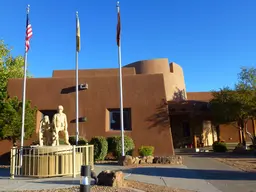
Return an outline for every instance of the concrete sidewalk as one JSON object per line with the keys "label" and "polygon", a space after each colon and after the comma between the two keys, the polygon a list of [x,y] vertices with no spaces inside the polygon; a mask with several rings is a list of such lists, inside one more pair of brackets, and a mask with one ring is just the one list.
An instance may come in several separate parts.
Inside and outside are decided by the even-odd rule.
{"label": "concrete sidewalk", "polygon": [[[120,166],[110,165],[98,165],[94,167],[97,174],[104,170],[121,170],[125,173],[125,178],[129,180],[134,180],[142,182],[167,186],[174,188],[186,189],[201,192],[256,192],[256,173],[247,173],[229,166],[213,159],[196,155],[184,157],[185,166],[176,166],[146,167],[132,168],[128,169]],[[13,181],[9,179],[9,169],[0,169],[0,191],[34,190],[49,189],[66,188],[74,186],[79,186],[79,181],[80,177],[78,174],[77,178],[65,177],[60,177],[44,179],[36,179],[20,178],[16,177]]]}
{"label": "concrete sidewalk", "polygon": [[184,189],[191,190],[199,192],[222,192],[216,188],[208,182],[203,179],[200,179],[200,178],[195,171],[193,171],[189,170],[186,166],[162,166],[160,167],[143,167],[126,170],[123,171],[126,173],[130,173],[131,175],[126,179],[131,180],[136,180],[142,182],[166,186],[179,189]]}
{"label": "concrete sidewalk", "polygon": [[[200,192],[221,192],[212,185],[206,181],[198,177],[196,171],[191,171],[185,166],[179,166],[153,167],[144,167],[140,168],[124,169],[125,168],[120,166],[106,165],[98,165],[94,167],[97,174],[103,170],[123,170],[126,179],[131,180],[166,186],[169,186],[173,188],[178,188],[192,190]],[[0,172],[0,187],[1,185],[0,191],[7,191],[30,190],[52,189],[65,188],[75,186],[79,186],[79,181],[80,177],[75,178],[67,177],[60,177],[44,179],[34,179],[22,178],[16,177],[13,181],[8,178],[9,173],[7,169],[3,170],[3,168]]]}
{"label": "concrete sidewalk", "polygon": [[200,178],[206,181],[223,192],[256,192],[256,173],[248,173],[227,165],[207,156],[207,155],[194,154],[189,156],[184,156],[184,164],[190,169],[188,170],[193,170],[198,174],[199,178]]}

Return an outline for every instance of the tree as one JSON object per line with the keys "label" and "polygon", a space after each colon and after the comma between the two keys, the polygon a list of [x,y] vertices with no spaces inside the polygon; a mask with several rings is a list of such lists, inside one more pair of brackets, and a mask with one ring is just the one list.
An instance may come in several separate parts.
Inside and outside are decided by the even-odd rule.
{"label": "tree", "polygon": [[[23,69],[24,64],[24,60],[22,56],[13,57],[11,54],[11,49],[5,44],[3,40],[0,40],[0,99],[0,138],[3,139],[8,138],[6,139],[11,139],[15,142],[20,136],[21,132],[21,120],[22,102],[19,101],[18,98],[11,98],[8,96],[7,89],[8,79],[13,78],[23,78],[24,68]],[[35,130],[35,114],[36,108],[31,108],[30,102],[28,100],[26,103],[25,130],[25,134],[27,139],[31,134],[31,129]],[[31,77],[30,75],[27,77]]]}
{"label": "tree", "polygon": [[[240,91],[246,92],[247,91],[249,95],[250,98],[252,98],[250,105],[251,108],[247,109],[250,114],[250,118],[252,121],[254,125],[253,125],[255,128],[256,109],[256,68],[254,67],[250,67],[248,68],[242,68],[240,73],[239,74],[239,80],[237,84],[236,85],[236,89]],[[245,132],[249,135],[252,140],[253,143],[256,147],[256,137],[255,133],[251,134],[247,129],[247,122],[245,122]]]}
{"label": "tree", "polygon": [[[250,136],[253,142],[255,142],[254,136],[247,131],[247,121],[250,119],[254,119],[256,116],[256,68],[243,68],[242,69],[238,76],[238,83],[236,84],[234,89],[227,87],[223,88],[218,91],[213,91],[213,98],[210,102],[210,108],[213,116],[213,120],[215,124],[219,125],[220,124],[231,124]],[[245,146],[245,140],[243,135],[243,143]]]}
{"label": "tree", "polygon": [[252,102],[250,106],[251,106],[250,111],[251,118],[255,119],[256,115],[256,103],[255,105],[256,99],[256,69],[255,67],[251,67],[249,68],[242,68],[241,72],[239,74],[239,80],[237,84],[236,85],[236,90],[242,91],[243,92],[247,92],[252,99],[251,102]]}
{"label": "tree", "polygon": [[238,75],[239,80],[237,84],[236,83],[236,88],[239,89],[244,89],[249,90],[256,91],[256,68],[254,67],[247,68],[243,67],[241,70],[241,71]]}
{"label": "tree", "polygon": [[[16,97],[12,97],[14,98],[9,98],[5,99],[2,103],[2,109],[0,112],[0,119],[1,133],[2,139],[9,139],[13,141],[14,144],[18,139],[19,139],[21,134],[22,110],[22,102]],[[36,113],[37,109],[36,108],[32,108],[30,102],[28,101],[25,106],[26,113],[25,124],[25,139],[29,139],[35,130],[36,122]]]}

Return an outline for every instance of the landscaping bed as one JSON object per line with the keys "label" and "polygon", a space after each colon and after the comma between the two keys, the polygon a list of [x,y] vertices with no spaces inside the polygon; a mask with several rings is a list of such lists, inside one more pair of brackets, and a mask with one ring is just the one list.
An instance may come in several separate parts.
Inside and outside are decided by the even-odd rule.
{"label": "landscaping bed", "polygon": [[231,158],[215,158],[215,159],[228,165],[239,169],[247,172],[255,172],[256,174],[256,157],[233,157],[235,158],[229,157]]}
{"label": "landscaping bed", "polygon": [[[103,186],[94,186],[91,188],[91,192],[138,192],[138,190],[140,190],[144,192],[194,192],[192,191],[180,189],[176,189],[164,186],[150,184],[134,181],[126,181],[127,188],[119,188]],[[77,192],[79,191],[79,187],[74,187],[70,188],[61,189],[43,190],[28,190],[22,192],[25,192],[68,192]]]}
{"label": "landscaping bed", "polygon": [[145,191],[146,192],[193,192],[189,190],[180,189],[177,189],[165,186],[161,186],[157,185],[144,183],[135,181],[128,181],[127,184],[128,187],[134,188]]}

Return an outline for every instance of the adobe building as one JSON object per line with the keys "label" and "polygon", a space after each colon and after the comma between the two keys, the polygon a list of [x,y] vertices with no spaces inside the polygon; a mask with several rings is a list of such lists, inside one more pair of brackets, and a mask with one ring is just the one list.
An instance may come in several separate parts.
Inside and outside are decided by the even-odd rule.
{"label": "adobe building", "polygon": [[[123,78],[124,125],[125,134],[132,137],[136,146],[135,152],[142,145],[150,145],[155,147],[155,155],[174,155],[174,148],[191,146],[195,147],[201,144],[210,145],[216,140],[218,135],[227,142],[238,142],[241,137],[241,133],[236,129],[232,127],[221,126],[214,128],[211,123],[211,116],[207,106],[208,102],[212,97],[211,93],[207,92],[195,92],[187,93],[186,90],[184,76],[182,68],[176,63],[169,63],[168,58],[140,61],[126,65],[122,68]],[[79,84],[88,84],[88,89],[79,89],[79,111],[80,119],[86,116],[87,121],[79,123],[79,134],[89,140],[94,136],[107,136],[120,135],[119,89],[119,84],[118,69],[94,69],[92,70],[79,70]],[[26,99],[31,100],[32,104],[38,108],[37,121],[37,131],[43,115],[49,115],[51,119],[56,110],[58,105],[63,105],[64,111],[67,115],[69,123],[68,131],[71,135],[75,135],[75,105],[76,101],[75,84],[75,70],[54,70],[51,78],[31,78],[27,80],[27,92]],[[23,79],[10,79],[8,83],[8,92],[10,96],[17,96],[22,100],[22,87]],[[0,141],[1,146],[4,145],[8,147],[0,148],[0,155],[10,151],[11,143],[7,141]],[[249,123],[249,130],[252,130],[252,123]]]}

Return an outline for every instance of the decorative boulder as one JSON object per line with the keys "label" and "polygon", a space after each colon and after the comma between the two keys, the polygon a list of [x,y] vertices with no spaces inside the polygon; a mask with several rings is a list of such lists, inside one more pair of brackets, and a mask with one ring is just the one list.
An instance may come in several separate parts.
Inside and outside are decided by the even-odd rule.
{"label": "decorative boulder", "polygon": [[140,158],[138,157],[134,157],[133,160],[133,164],[136,165],[140,163]]}
{"label": "decorative boulder", "polygon": [[124,187],[125,185],[123,172],[119,171],[115,172],[116,171],[105,170],[107,171],[102,171],[98,176],[98,183],[96,184],[104,186],[121,187]]}
{"label": "decorative boulder", "polygon": [[139,160],[140,158],[139,163],[140,164],[145,164],[146,162],[146,157],[140,157]]}
{"label": "decorative boulder", "polygon": [[140,157],[139,160],[139,164],[152,164],[153,162],[154,157],[152,156],[143,156],[145,157]]}
{"label": "decorative boulder", "polygon": [[152,156],[147,156],[145,162],[149,164],[152,164],[154,159],[154,157]]}
{"label": "decorative boulder", "polygon": [[133,165],[134,161],[135,161],[133,157],[128,155],[124,156],[123,156],[119,158],[118,164],[122,166],[126,166]]}
{"label": "decorative boulder", "polygon": [[167,156],[165,157],[156,157],[153,159],[153,163],[158,164],[168,164],[175,165],[179,165],[183,164],[183,160],[181,156]]}

